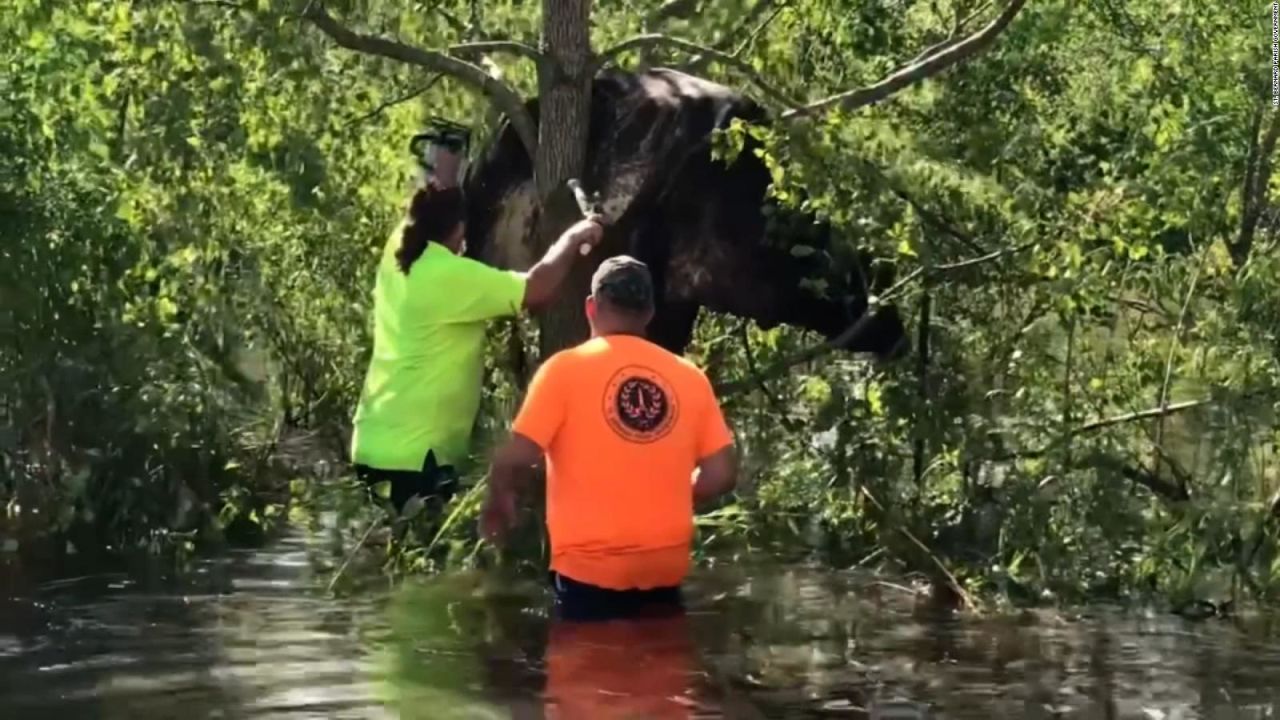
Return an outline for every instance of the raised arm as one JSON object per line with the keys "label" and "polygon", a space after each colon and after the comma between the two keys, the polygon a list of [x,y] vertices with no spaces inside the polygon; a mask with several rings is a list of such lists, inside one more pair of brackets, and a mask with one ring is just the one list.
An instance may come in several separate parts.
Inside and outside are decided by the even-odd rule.
{"label": "raised arm", "polygon": [[526,273],[499,269],[469,258],[457,258],[447,276],[448,286],[440,287],[441,277],[428,275],[410,275],[410,281],[435,283],[431,291],[447,299],[437,311],[446,322],[475,322],[516,315],[522,308],[535,310],[549,304],[572,265],[574,257],[584,245],[592,247],[599,243],[603,231],[598,223],[589,219],[579,222],[565,231],[544,257]]}
{"label": "raised arm", "polygon": [[601,241],[603,230],[598,217],[593,216],[579,221],[565,231],[547,251],[543,258],[526,273],[526,286],[523,303],[525,309],[538,310],[550,304],[570,270],[583,245],[593,247]]}

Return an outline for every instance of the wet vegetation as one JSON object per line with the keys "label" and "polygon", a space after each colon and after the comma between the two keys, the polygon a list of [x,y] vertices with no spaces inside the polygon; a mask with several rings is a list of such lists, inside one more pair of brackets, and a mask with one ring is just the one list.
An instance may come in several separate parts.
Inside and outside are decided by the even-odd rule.
{"label": "wet vegetation", "polygon": [[[782,222],[773,234],[796,255],[817,255],[809,289],[820,294],[859,248],[892,265],[898,282],[882,296],[909,319],[912,352],[887,364],[824,349],[807,333],[704,312],[688,352],[718,383],[747,460],[747,480],[732,499],[699,519],[700,553],[752,549],[915,575],[954,598],[1026,604],[1106,598],[1150,600],[1205,614],[1280,593],[1280,388],[1280,257],[1272,164],[1280,123],[1270,104],[1267,7],[1239,1],[1030,1],[991,45],[969,61],[871,106],[735,128],[716,137],[715,152],[731,158],[752,140],[774,176],[774,199],[832,223],[838,244],[817,252]],[[474,533],[488,440],[504,432],[525,373],[512,347],[537,348],[537,320],[495,324],[491,336],[489,387],[466,491],[445,508],[393,521],[356,488],[344,465],[347,430],[369,350],[369,296],[377,250],[393,227],[413,177],[407,139],[432,115],[467,121],[485,138],[500,115],[457,79],[341,48],[298,15],[306,3],[10,0],[0,22],[0,536],[9,559],[145,548],[158,552],[228,539],[252,541],[290,519],[305,526],[337,512],[333,573],[347,560],[405,573],[494,562]],[[645,47],[614,58],[622,67],[674,66],[751,92],[783,116],[779,98],[819,98],[875,82],[925,49],[967,35],[999,15],[1003,1],[708,0],[596,3],[592,41],[600,49],[647,30],[690,39],[733,60],[670,46]],[[353,1],[327,4],[345,23],[430,48],[504,36],[537,46],[540,11],[533,3]],[[536,93],[536,73],[517,55],[475,59],[527,97]],[[521,550],[505,562],[538,562],[542,535],[531,519]]]}

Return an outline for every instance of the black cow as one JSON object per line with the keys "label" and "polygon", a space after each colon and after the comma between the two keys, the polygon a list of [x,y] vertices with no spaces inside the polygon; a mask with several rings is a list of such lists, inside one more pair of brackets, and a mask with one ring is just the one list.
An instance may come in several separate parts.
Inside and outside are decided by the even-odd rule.
{"label": "black cow", "polygon": [[[767,215],[795,220],[797,214],[776,206],[765,196],[771,180],[767,167],[747,148],[731,165],[711,157],[711,134],[738,117],[750,122],[767,122],[766,112],[752,100],[724,86],[672,70],[656,69],[640,73],[606,72],[594,80],[585,187],[599,192],[609,224],[603,246],[607,251],[626,252],[646,262],[653,272],[659,303],[649,338],[677,354],[687,346],[700,307],[753,319],[764,328],[783,323],[813,330],[833,339],[865,313],[867,294],[886,282],[885,272],[865,283],[870,263],[862,256],[848,272],[832,268],[823,252],[797,258],[790,250],[797,243],[825,249],[830,241],[830,228],[806,218],[789,226],[800,228],[799,234],[767,232]],[[533,264],[532,239],[538,213],[531,160],[513,130],[508,125],[469,168],[464,184],[468,202],[468,254],[494,266],[522,269]],[[907,345],[899,313],[890,307],[883,309],[845,348],[887,358]],[[817,276],[826,282],[828,297],[819,297],[800,281]],[[537,117],[537,100],[529,102],[530,115]]]}

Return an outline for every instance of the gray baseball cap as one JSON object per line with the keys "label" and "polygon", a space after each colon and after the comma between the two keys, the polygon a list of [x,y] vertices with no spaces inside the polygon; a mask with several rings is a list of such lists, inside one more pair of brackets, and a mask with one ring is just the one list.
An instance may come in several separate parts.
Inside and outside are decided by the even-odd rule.
{"label": "gray baseball cap", "polygon": [[642,262],[630,256],[622,255],[608,258],[601,263],[592,277],[591,292],[598,299],[602,299],[617,308],[639,312],[644,312],[653,309],[654,295],[651,276],[648,267]]}

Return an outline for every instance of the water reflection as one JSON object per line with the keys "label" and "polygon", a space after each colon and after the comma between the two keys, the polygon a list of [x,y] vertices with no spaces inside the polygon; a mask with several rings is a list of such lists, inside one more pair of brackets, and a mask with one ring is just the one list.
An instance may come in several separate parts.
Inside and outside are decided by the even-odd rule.
{"label": "water reflection", "polygon": [[583,624],[558,623],[546,616],[550,598],[541,584],[470,572],[373,589],[339,600],[323,597],[327,577],[312,572],[306,539],[297,535],[263,551],[234,554],[179,578],[113,573],[7,585],[0,603],[0,704],[5,718],[339,717],[362,718],[1002,718],[1272,718],[1280,701],[1280,641],[1267,619],[1193,624],[1177,618],[1094,608],[1087,616],[1030,611],[1006,617],[958,618],[919,612],[909,591],[878,579],[806,568],[739,563],[697,573],[688,586],[688,612],[676,617]]}
{"label": "water reflection", "polygon": [[544,695],[547,718],[559,719],[614,717],[635,717],[668,720],[688,720],[697,706],[695,687],[697,664],[687,616],[682,613],[671,617],[597,622],[552,622],[545,658],[546,687]]}

